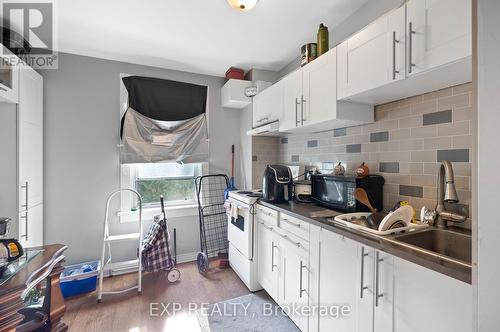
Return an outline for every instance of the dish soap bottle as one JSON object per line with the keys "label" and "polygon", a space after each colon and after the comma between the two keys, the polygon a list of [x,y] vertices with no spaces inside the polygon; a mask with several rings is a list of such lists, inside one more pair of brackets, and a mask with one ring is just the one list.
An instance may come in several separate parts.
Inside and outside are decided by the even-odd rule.
{"label": "dish soap bottle", "polygon": [[328,27],[321,23],[319,27],[318,33],[317,36],[317,55],[318,57],[325,53],[329,50],[329,34]]}

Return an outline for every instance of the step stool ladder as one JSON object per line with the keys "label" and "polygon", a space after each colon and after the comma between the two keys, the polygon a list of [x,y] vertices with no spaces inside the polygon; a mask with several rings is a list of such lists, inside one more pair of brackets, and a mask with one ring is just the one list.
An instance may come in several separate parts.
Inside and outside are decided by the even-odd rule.
{"label": "step stool ladder", "polygon": [[[106,203],[104,233],[102,249],[101,266],[99,278],[98,297],[98,303],[101,302],[103,294],[118,294],[137,289],[139,295],[141,294],[142,286],[142,244],[143,236],[142,213],[142,199],[140,195],[136,190],[129,188],[122,188],[112,193],[108,198]],[[108,220],[110,203],[113,197],[126,191],[131,192],[138,197],[139,213],[139,217],[138,224],[139,228],[137,233],[124,234],[118,235],[110,235],[109,230],[109,225]],[[138,273],[138,281],[136,285],[123,289],[111,291],[103,291],[103,277],[105,268],[109,269],[111,276],[114,266],[120,263],[127,263],[127,265],[137,265]],[[138,245],[138,259],[124,262],[112,263],[111,244],[126,241],[135,241]],[[108,258],[105,262],[106,246],[108,249]]]}

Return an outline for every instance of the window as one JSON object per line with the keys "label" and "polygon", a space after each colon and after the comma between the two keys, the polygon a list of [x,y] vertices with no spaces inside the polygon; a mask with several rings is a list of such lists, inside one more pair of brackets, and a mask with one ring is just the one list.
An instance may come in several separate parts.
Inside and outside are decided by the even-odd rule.
{"label": "window", "polygon": [[[142,195],[143,207],[155,207],[160,205],[160,195],[164,196],[165,203],[168,205],[183,205],[196,203],[196,195],[194,179],[203,173],[203,163],[184,164],[168,163],[147,163],[143,164],[126,164],[122,165],[122,186],[134,188]],[[131,198],[122,198],[122,211],[133,209],[137,207],[137,203],[131,194]]]}

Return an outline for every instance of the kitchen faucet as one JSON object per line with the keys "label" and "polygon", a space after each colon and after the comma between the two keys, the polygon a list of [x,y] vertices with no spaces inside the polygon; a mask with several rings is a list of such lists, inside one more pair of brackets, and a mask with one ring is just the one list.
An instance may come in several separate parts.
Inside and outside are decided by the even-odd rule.
{"label": "kitchen faucet", "polygon": [[440,166],[438,174],[437,202],[436,211],[437,215],[434,224],[435,227],[446,228],[447,226],[447,221],[460,222],[464,222],[467,218],[466,216],[453,212],[446,211],[445,208],[444,203],[458,203],[459,201],[454,182],[454,176],[451,162],[444,160]]}

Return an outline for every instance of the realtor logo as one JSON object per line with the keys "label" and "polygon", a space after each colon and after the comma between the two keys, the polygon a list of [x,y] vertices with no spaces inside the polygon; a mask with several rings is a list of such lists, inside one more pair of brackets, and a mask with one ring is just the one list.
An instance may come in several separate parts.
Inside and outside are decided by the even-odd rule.
{"label": "realtor logo", "polygon": [[[57,68],[57,55],[54,50],[55,34],[54,3],[50,1],[35,0],[30,2],[24,2],[12,0],[1,0],[2,18],[2,27],[1,42],[4,47],[8,49],[18,57],[16,61],[22,60],[34,68],[39,69],[53,69]],[[8,56],[9,60],[15,61],[16,57],[12,56]],[[2,59],[0,66],[5,66],[4,60]]]}

